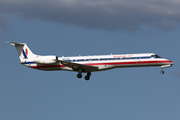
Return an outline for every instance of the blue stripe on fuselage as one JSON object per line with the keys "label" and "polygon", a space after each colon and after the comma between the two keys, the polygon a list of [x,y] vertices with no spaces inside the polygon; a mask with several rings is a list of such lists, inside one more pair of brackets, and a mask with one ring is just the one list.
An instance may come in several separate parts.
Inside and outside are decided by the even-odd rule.
{"label": "blue stripe on fuselage", "polygon": [[23,62],[25,63],[21,63],[24,64],[36,64],[33,62]]}
{"label": "blue stripe on fuselage", "polygon": [[[150,59],[151,57],[148,56],[145,56],[145,57],[131,57],[131,59]],[[89,61],[89,59],[85,60],[82,61],[82,59],[77,59],[77,61],[76,60],[73,60],[73,62],[84,62],[84,61]],[[93,61],[111,61],[111,58],[108,58],[108,60],[102,60],[102,59],[99,60],[96,58],[96,60],[93,60]],[[25,62],[21,64],[36,64],[34,62]],[[130,59],[125,59],[126,58],[118,59],[118,60],[130,60]],[[107,58],[103,58],[103,59],[107,59]],[[27,57],[27,56],[26,56]],[[109,60],[110,59],[110,60]],[[114,60],[114,59],[113,59]],[[66,61],[66,60],[65,60]]]}

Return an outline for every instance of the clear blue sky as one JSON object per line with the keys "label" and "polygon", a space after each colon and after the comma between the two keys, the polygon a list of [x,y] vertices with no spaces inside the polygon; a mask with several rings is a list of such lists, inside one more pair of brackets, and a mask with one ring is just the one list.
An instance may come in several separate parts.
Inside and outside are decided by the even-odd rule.
{"label": "clear blue sky", "polygon": [[[0,83],[0,120],[78,120],[144,120],[180,120],[180,70],[179,66],[180,54],[179,56],[180,32],[179,21],[175,19],[178,13],[174,15],[174,19],[170,20],[166,15],[162,18],[161,14],[150,14],[153,9],[144,10],[145,8],[141,7],[137,4],[130,6],[136,10],[132,13],[136,13],[137,17],[132,15],[131,20],[122,13],[123,20],[119,22],[112,19],[119,9],[117,9],[118,5],[112,8],[114,1],[107,8],[112,11],[107,13],[115,13],[112,15],[105,15],[99,16],[106,4],[103,7],[101,4],[91,5],[84,4],[87,8],[80,4],[76,5],[72,7],[65,6],[60,11],[58,17],[58,12],[54,15],[52,11],[48,11],[52,5],[47,9],[47,16],[43,13],[44,9],[42,3],[42,8],[33,4],[31,7],[38,8],[30,10],[25,7],[19,6],[9,0],[10,3],[0,2],[4,4],[4,9],[0,3],[0,49],[1,61],[0,72],[1,76]],[[26,43],[34,53],[42,55],[72,56],[81,55],[101,55],[110,54],[139,53],[154,53],[171,60],[176,64],[169,68],[164,68],[165,74],[160,74],[160,67],[138,68],[124,68],[92,73],[91,79],[88,81],[76,77],[77,72],[55,71],[50,72],[34,70],[21,65],[15,48],[5,43],[5,41],[20,42]],[[9,4],[15,4],[10,11],[6,10],[5,6]],[[145,14],[147,20],[144,20],[143,13],[137,13],[142,10],[149,15],[149,19]],[[92,20],[87,16],[83,16],[83,12],[93,16]],[[70,10],[67,10],[67,15],[64,15],[62,10],[66,10],[66,7]],[[123,5],[130,11],[126,1]],[[91,14],[98,8],[97,14]],[[81,13],[76,7],[81,8]],[[73,11],[78,16],[73,16]],[[167,22],[159,22],[163,19]],[[164,3],[165,8],[169,8]],[[176,10],[174,6],[172,12]],[[60,18],[63,14],[64,19]],[[161,5],[155,3],[152,5]],[[131,14],[131,11],[125,14]],[[171,3],[169,7],[173,7]],[[92,11],[88,9],[92,7]],[[156,21],[154,18],[158,18]],[[108,19],[105,18],[112,17]]]}

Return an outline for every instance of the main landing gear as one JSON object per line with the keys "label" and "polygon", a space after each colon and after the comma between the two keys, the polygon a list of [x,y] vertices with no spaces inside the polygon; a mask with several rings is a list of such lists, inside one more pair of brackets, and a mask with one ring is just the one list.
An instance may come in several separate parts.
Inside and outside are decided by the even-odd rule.
{"label": "main landing gear", "polygon": [[[90,73],[89,71],[85,77],[84,76],[85,80],[89,80],[91,75],[91,71]],[[82,78],[82,72],[79,72],[77,75],[78,78]]]}
{"label": "main landing gear", "polygon": [[78,73],[77,76],[78,78],[82,78],[82,74]]}
{"label": "main landing gear", "polygon": [[89,80],[91,75],[91,71],[90,73],[89,71],[85,77],[85,80]]}

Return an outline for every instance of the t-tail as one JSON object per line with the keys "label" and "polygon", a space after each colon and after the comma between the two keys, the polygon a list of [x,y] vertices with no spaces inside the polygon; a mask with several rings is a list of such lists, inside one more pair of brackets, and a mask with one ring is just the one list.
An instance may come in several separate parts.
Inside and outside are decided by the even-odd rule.
{"label": "t-tail", "polygon": [[36,56],[29,48],[26,44],[27,43],[21,43],[7,42],[8,43],[9,43],[14,46],[16,47],[19,57],[21,62],[24,62],[28,60],[29,59],[34,59]]}

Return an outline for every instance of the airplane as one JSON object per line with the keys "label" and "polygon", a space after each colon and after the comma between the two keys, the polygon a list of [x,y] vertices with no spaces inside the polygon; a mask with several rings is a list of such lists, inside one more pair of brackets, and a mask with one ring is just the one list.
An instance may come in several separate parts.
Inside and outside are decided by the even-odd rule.
{"label": "airplane", "polygon": [[58,70],[73,71],[78,72],[77,77],[78,78],[82,78],[82,73],[87,73],[86,77],[85,75],[85,80],[89,80],[91,75],[91,72],[94,72],[108,70],[116,68],[135,67],[142,67],[157,66],[161,66],[161,74],[164,74],[163,68],[170,67],[174,64],[173,62],[167,59],[163,58],[158,55],[153,53],[133,54],[119,54],[113,55],[115,54],[107,55],[102,55],[86,56],[66,57],[63,56],[61,57],[54,55],[43,56],[34,54],[25,43],[21,43],[7,42],[16,47],[20,60],[20,64],[24,65],[30,68],[39,69],[37,70],[51,71]]}

